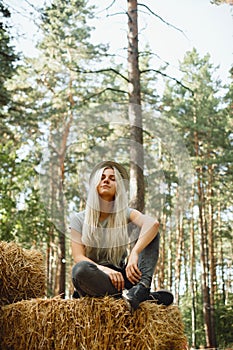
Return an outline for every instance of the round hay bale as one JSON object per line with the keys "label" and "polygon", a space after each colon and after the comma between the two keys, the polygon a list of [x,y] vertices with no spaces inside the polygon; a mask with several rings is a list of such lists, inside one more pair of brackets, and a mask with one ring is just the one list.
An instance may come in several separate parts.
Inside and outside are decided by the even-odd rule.
{"label": "round hay bale", "polygon": [[29,250],[21,248],[19,245],[13,242],[8,243],[4,241],[0,241],[0,305],[4,305],[14,303],[23,300],[45,296],[46,277],[43,257],[42,253],[36,250]]}
{"label": "round hay bale", "polygon": [[35,299],[28,301],[24,301],[2,307],[2,314],[0,318],[0,342],[5,350],[36,350],[40,349],[47,350],[126,350],[179,350],[183,349],[186,342],[186,338],[180,312],[178,307],[174,306],[165,307],[152,302],[143,302],[139,308],[132,316],[129,312],[123,300],[116,300],[110,297],[98,298],[91,298],[87,297],[76,300],[65,300],[57,297],[52,299]]}

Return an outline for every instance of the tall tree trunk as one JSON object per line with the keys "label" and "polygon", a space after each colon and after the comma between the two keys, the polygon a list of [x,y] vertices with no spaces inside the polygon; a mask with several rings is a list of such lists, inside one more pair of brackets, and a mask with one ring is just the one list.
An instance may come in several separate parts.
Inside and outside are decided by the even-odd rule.
{"label": "tall tree trunk", "polygon": [[[204,324],[206,343],[207,347],[210,347],[211,343],[211,328],[210,305],[210,294],[208,280],[208,258],[207,235],[205,223],[205,216],[204,185],[204,181],[203,177],[202,166],[198,165],[196,170],[197,174],[197,183],[198,205],[199,216],[198,219],[198,228],[201,242],[200,246],[201,268],[202,291],[203,299],[203,308]],[[194,131],[194,141],[195,155],[197,158],[201,158],[198,133],[196,110],[194,106],[193,116],[193,120],[196,125],[196,131]],[[194,101],[196,99],[194,94]]]}
{"label": "tall tree trunk", "polygon": [[207,264],[208,258],[207,247],[207,243],[205,225],[204,204],[203,185],[201,177],[202,172],[200,168],[198,168],[198,188],[199,210],[199,232],[201,240],[201,259],[202,281],[203,306],[204,324],[206,339],[206,343],[208,347],[210,346],[211,332],[210,308],[210,299],[208,283]]}
{"label": "tall tree trunk", "polygon": [[210,345],[213,347],[217,347],[217,343],[215,331],[215,303],[216,281],[216,260],[214,248],[214,243],[215,241],[214,236],[213,213],[213,202],[212,204],[213,198],[213,166],[209,164],[208,169],[208,199],[207,197],[208,203],[208,238],[209,256],[210,278],[210,318],[211,324]]}
{"label": "tall tree trunk", "polygon": [[74,105],[74,101],[73,96],[71,91],[72,89],[72,77],[70,77],[70,92],[69,96],[70,108],[70,114],[67,122],[64,127],[62,136],[59,157],[59,173],[60,177],[59,188],[59,204],[60,208],[59,208],[61,224],[61,229],[59,232],[60,259],[60,269],[59,290],[59,294],[65,298],[66,286],[66,248],[65,229],[66,225],[65,224],[65,207],[63,189],[65,177],[65,160],[67,148],[67,144],[70,131],[71,124],[73,120],[73,115],[72,110]]}
{"label": "tall tree trunk", "polygon": [[226,298],[225,279],[224,257],[223,248],[223,244],[221,232],[221,209],[220,194],[220,190],[218,190],[217,196],[218,200],[217,209],[217,224],[219,236],[219,240],[220,244],[218,248],[219,248],[219,256],[220,254],[219,262],[221,271],[221,275],[222,293],[222,298],[223,304],[225,304]]}
{"label": "tall tree trunk", "polygon": [[192,323],[192,348],[196,348],[196,302],[195,304],[196,298],[196,283],[195,262],[195,245],[194,224],[194,215],[193,211],[194,205],[194,187],[192,190],[192,197],[191,206],[192,212],[190,224],[190,265],[191,285],[192,305],[191,317]]}
{"label": "tall tree trunk", "polygon": [[[172,223],[172,218],[170,217],[169,225],[167,233],[167,254],[167,258],[168,264],[167,262],[168,280],[168,288],[171,289],[172,289],[173,283],[173,267],[174,263],[173,258],[173,239],[172,234],[173,230]],[[171,198],[172,196],[171,185],[171,181],[169,177],[168,182],[168,198]],[[169,170],[168,173],[169,175]]]}
{"label": "tall tree trunk", "polygon": [[54,226],[51,226],[48,233],[47,250],[46,256],[47,266],[47,293],[49,297],[54,295],[53,294],[54,285],[53,280],[54,276],[53,271],[53,251],[54,233]]}
{"label": "tall tree trunk", "polygon": [[67,144],[70,131],[71,124],[73,120],[73,115],[72,111],[74,104],[74,102],[71,90],[72,90],[72,79],[70,76],[70,96],[69,94],[70,109],[68,113],[63,116],[63,120],[60,125],[60,135],[58,130],[54,135],[54,130],[51,130],[51,147],[52,151],[51,162],[52,167],[51,171],[52,177],[52,184],[53,188],[52,191],[53,195],[52,212],[52,217],[55,221],[56,228],[58,233],[58,253],[59,265],[56,272],[60,275],[56,279],[56,284],[58,281],[58,287],[56,289],[61,297],[65,298],[66,288],[66,239],[65,232],[66,228],[65,219],[65,202],[64,193],[65,167],[65,160],[67,148]]}
{"label": "tall tree trunk", "polygon": [[143,174],[144,164],[143,141],[142,121],[141,100],[140,75],[138,57],[138,23],[137,18],[138,14],[137,5],[137,0],[128,0],[128,72],[129,84],[128,88],[129,94],[129,110],[128,108],[130,127],[130,138],[131,142],[130,147],[130,187],[131,191],[130,205],[138,210],[143,211],[145,206],[144,201],[144,178]]}
{"label": "tall tree trunk", "polygon": [[179,299],[180,285],[181,269],[182,249],[183,237],[183,233],[182,220],[180,215],[178,215],[177,221],[176,240],[177,244],[176,245],[176,252],[175,257],[176,255],[175,264],[175,299],[177,304],[179,304]]}
{"label": "tall tree trunk", "polygon": [[[61,220],[60,224],[61,226],[59,230],[59,256],[60,268],[59,287],[59,294],[63,298],[65,298],[66,284],[66,250],[65,229],[65,218],[64,205],[65,207],[64,200],[63,188],[64,178],[64,156],[60,156],[60,180],[59,187],[58,191],[59,191],[58,195],[59,201],[59,208],[60,220]],[[66,140],[64,135],[63,141],[66,146]],[[65,155],[65,150],[64,153]]]}
{"label": "tall tree trunk", "polygon": [[157,276],[157,281],[156,285],[157,289],[162,289],[164,288],[165,274],[166,269],[165,266],[166,261],[165,250],[166,238],[165,240],[166,228],[166,222],[167,218],[166,213],[163,213],[161,219],[160,228],[161,226],[160,233],[160,253],[158,263],[156,267],[155,275]]}

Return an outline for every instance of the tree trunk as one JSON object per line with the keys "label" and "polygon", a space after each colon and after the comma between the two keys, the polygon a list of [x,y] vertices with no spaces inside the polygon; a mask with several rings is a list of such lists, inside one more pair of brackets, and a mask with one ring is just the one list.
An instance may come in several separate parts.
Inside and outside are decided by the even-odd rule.
{"label": "tree trunk", "polygon": [[195,245],[194,224],[194,215],[193,211],[194,205],[194,187],[192,190],[192,199],[191,206],[192,212],[190,226],[190,265],[191,285],[192,305],[191,317],[192,323],[192,348],[196,348],[196,302],[195,304],[196,298],[196,283],[195,262]]}
{"label": "tree trunk", "polygon": [[143,141],[142,121],[141,100],[140,75],[138,57],[138,23],[137,18],[138,14],[137,9],[137,0],[128,0],[128,72],[129,84],[128,88],[129,94],[129,107],[128,111],[129,115],[130,131],[130,138],[131,142],[130,147],[130,188],[131,192],[130,197],[130,205],[134,208],[140,211],[144,211],[144,178],[143,174],[144,164]]}
{"label": "tree trunk", "polygon": [[164,289],[165,287],[164,283],[165,279],[165,273],[166,269],[165,264],[166,264],[165,247],[166,241],[165,237],[166,231],[166,222],[167,218],[166,213],[163,213],[161,219],[160,228],[161,226],[160,233],[160,253],[158,263],[156,267],[155,274],[157,277],[157,281],[156,285],[157,289]]}
{"label": "tree trunk", "polygon": [[175,269],[175,299],[177,304],[179,305],[180,284],[181,266],[182,253],[183,233],[182,220],[179,214],[177,220],[176,240],[177,244],[176,245],[176,250]]}
{"label": "tree trunk", "polygon": [[[224,261],[223,244],[221,232],[221,205],[220,200],[218,200],[217,209],[217,224],[219,236],[219,240],[220,244],[218,248],[219,250],[219,254],[220,258],[219,259],[219,263],[221,271],[221,276],[222,294],[222,298],[223,304],[225,304],[226,298],[225,280]],[[218,190],[217,198],[219,199],[220,197],[220,190]]]}
{"label": "tree trunk", "polygon": [[59,258],[60,268],[59,289],[59,296],[60,294],[62,298],[65,298],[66,280],[66,250],[65,229],[65,223],[64,202],[63,186],[64,178],[64,159],[65,158],[61,157],[60,162],[60,173],[59,196],[59,209],[61,224],[61,226],[59,230]]}
{"label": "tree trunk", "polygon": [[214,247],[214,240],[215,242],[214,236],[213,213],[213,206],[212,202],[213,198],[213,167],[211,164],[208,168],[208,241],[209,253],[210,287],[210,319],[211,323],[210,344],[213,347],[217,347],[217,343],[215,331],[215,302],[216,282],[216,261]]}
{"label": "tree trunk", "polygon": [[[204,185],[205,185],[203,173],[201,164],[196,168],[197,176],[197,183],[198,205],[198,210],[199,214],[198,223],[198,227],[200,238],[200,247],[201,269],[201,281],[202,285],[203,305],[204,326],[205,332],[206,343],[207,347],[211,347],[211,326],[210,303],[210,293],[208,281],[209,274],[208,263],[208,255],[207,236],[207,232],[205,222],[205,208]],[[194,141],[195,155],[197,158],[201,158],[199,143],[198,128],[194,133]],[[194,124],[197,124],[197,119],[196,110],[194,106],[193,118]],[[194,100],[195,102],[195,95]]]}

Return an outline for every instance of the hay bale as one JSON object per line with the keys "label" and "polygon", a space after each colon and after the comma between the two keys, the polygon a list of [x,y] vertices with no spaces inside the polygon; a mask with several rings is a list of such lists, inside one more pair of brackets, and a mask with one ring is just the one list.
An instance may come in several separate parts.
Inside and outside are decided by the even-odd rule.
{"label": "hay bale", "polygon": [[177,350],[184,349],[184,345],[186,341],[183,325],[178,307],[174,306],[165,307],[151,302],[143,302],[139,308],[132,316],[129,312],[123,300],[116,300],[110,297],[98,298],[92,298],[86,297],[75,300],[66,300],[58,298],[48,299],[36,299],[28,301],[24,301],[2,307],[2,314],[0,318],[0,333],[3,336],[0,339],[4,350],[36,350],[40,349],[47,350],[126,350]]}
{"label": "hay bale", "polygon": [[8,243],[0,240],[0,305],[4,305],[14,303],[23,300],[45,296],[46,277],[45,272],[45,268],[42,254],[36,250],[29,250],[21,248],[20,246],[13,242]]}

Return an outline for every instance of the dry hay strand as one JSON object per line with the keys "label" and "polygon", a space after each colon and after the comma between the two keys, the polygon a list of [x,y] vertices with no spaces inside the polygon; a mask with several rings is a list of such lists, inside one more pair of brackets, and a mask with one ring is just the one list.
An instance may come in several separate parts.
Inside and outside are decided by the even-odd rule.
{"label": "dry hay strand", "polygon": [[149,350],[182,350],[186,341],[180,310],[175,306],[164,307],[153,302],[143,302],[135,313],[131,315],[122,299],[116,300],[110,297],[94,298],[85,297],[80,299],[70,299],[64,300],[57,297],[52,299],[33,299],[29,301],[24,301],[2,307],[2,314],[0,318],[0,333],[2,337],[0,342],[5,350],[36,350],[40,349],[47,350]]}
{"label": "dry hay strand", "polygon": [[8,243],[4,241],[0,241],[0,305],[4,305],[9,304],[23,300],[45,296],[46,277],[43,257],[42,253],[36,250],[30,250],[21,248],[19,245],[13,242]]}

